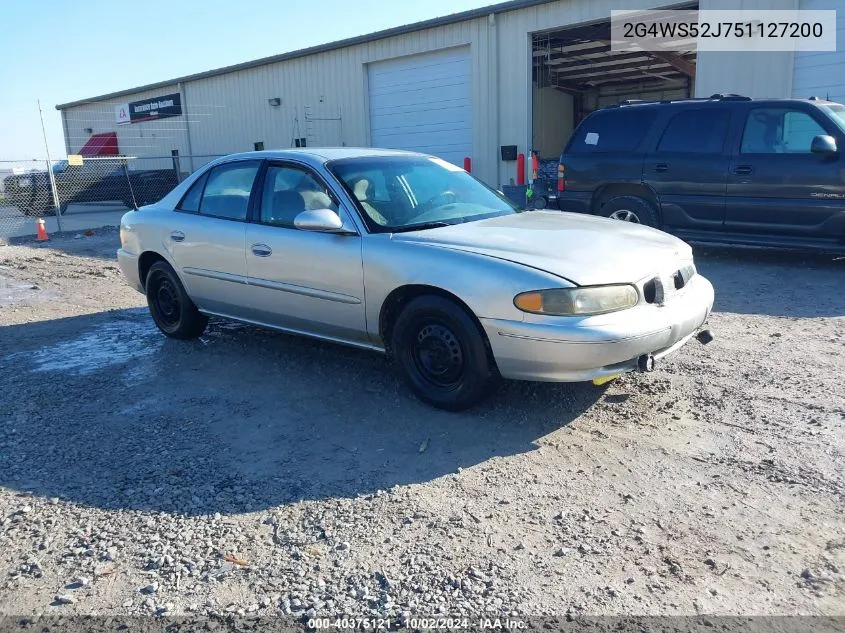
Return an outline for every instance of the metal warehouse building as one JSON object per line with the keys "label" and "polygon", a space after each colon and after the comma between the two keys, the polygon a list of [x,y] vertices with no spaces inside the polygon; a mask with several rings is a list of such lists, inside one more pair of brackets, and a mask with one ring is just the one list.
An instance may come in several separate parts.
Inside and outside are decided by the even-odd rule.
{"label": "metal warehouse building", "polygon": [[[96,154],[116,145],[120,154],[142,157],[161,157],[166,164],[178,153],[182,171],[192,171],[214,156],[237,151],[305,146],[374,146],[420,150],[460,164],[470,156],[475,174],[492,185],[507,184],[515,175],[513,152],[536,150],[544,158],[556,157],[576,123],[593,109],[626,99],[706,96],[715,93],[737,93],[755,97],[811,96],[845,101],[845,50],[826,53],[703,53],[684,55],[610,51],[610,9],[676,8],[693,9],[832,9],[842,0],[709,0],[669,4],[662,0],[515,0],[504,3],[359,37],[57,106],[62,115],[67,152]],[[838,12],[838,41],[845,37],[845,11]]]}

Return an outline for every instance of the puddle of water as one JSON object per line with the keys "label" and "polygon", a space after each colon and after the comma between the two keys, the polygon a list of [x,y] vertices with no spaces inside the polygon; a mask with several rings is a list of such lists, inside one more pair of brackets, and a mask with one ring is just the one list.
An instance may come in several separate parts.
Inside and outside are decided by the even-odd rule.
{"label": "puddle of water", "polygon": [[[158,352],[163,343],[163,338],[155,326],[151,321],[139,321],[121,320],[105,324],[74,339],[43,347],[27,355],[34,364],[33,371],[43,372],[50,371],[70,372],[85,375],[119,364],[142,361],[153,354]],[[142,376],[132,376],[136,379]]]}

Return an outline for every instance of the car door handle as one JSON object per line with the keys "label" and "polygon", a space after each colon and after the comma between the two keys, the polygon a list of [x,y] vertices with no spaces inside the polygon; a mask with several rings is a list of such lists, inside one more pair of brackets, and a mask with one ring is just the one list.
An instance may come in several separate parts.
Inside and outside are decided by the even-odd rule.
{"label": "car door handle", "polygon": [[185,238],[185,234],[183,232],[179,231],[171,231],[170,236],[171,240],[178,242],[182,242]]}
{"label": "car door handle", "polygon": [[269,257],[272,253],[272,249],[265,244],[252,244],[251,249],[253,254],[260,257]]}
{"label": "car door handle", "polygon": [[748,175],[753,173],[753,167],[749,165],[741,165],[734,168],[734,173],[738,175]]}
{"label": "car door handle", "polygon": [[668,164],[662,163],[654,165],[654,171],[660,173],[664,173],[668,171]]}

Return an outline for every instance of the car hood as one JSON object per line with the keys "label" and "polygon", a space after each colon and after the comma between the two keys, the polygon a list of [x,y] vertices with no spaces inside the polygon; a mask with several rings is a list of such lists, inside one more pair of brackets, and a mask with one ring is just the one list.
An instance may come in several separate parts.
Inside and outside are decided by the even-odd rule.
{"label": "car hood", "polygon": [[394,234],[391,239],[405,243],[414,243],[475,253],[510,261],[551,273],[579,285],[592,285],[636,282],[654,273],[665,272],[683,261],[692,259],[691,247],[681,240],[661,231],[637,224],[585,215],[552,211],[532,211],[450,226],[412,232]]}

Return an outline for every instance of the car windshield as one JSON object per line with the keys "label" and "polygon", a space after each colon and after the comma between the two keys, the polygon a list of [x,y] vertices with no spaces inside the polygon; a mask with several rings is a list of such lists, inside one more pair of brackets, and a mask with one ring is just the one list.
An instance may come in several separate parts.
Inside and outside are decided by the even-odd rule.
{"label": "car windshield", "polygon": [[821,106],[824,110],[828,112],[843,131],[845,131],[845,106],[840,104],[829,105]]}
{"label": "car windshield", "polygon": [[331,162],[327,166],[343,184],[349,193],[359,204],[369,229],[374,232],[394,232],[418,230],[479,220],[518,212],[517,208],[502,195],[486,186],[463,170],[439,158],[420,156],[379,156],[344,159]]}

